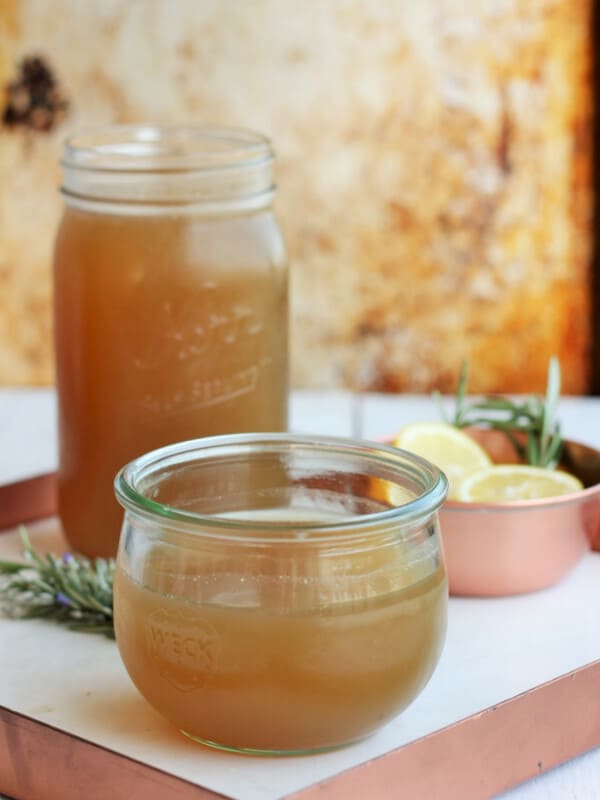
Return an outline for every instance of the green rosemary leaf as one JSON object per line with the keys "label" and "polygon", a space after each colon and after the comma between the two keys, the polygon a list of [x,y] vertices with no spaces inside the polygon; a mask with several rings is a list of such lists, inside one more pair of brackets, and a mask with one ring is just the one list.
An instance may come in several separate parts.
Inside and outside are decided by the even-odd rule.
{"label": "green rosemary leaf", "polygon": [[95,563],[95,574],[99,585],[105,593],[107,597],[112,597],[112,582],[114,570],[114,563],[110,564],[104,559],[97,559]]}
{"label": "green rosemary leaf", "polygon": [[437,406],[440,415],[444,422],[448,423],[452,422],[445,410],[443,403],[442,396],[439,390],[433,390],[432,395],[433,399]]}
{"label": "green rosemary leaf", "polygon": [[527,438],[526,447],[526,454],[529,465],[530,464],[533,466],[540,466],[540,450],[538,442],[534,435],[530,434]]}
{"label": "green rosemary leaf", "polygon": [[526,456],[526,449],[522,442],[518,438],[512,430],[507,429],[503,431],[504,433],[510,441],[515,451],[521,460],[524,460]]}
{"label": "green rosemary leaf", "polygon": [[513,412],[514,410],[514,403],[508,399],[494,396],[489,396],[482,400],[473,402],[470,407],[471,410],[498,410],[502,411],[507,410]]}
{"label": "green rosemary leaf", "polygon": [[532,395],[526,400],[524,410],[533,419],[540,420],[544,412],[544,406],[540,397],[536,395]]}
{"label": "green rosemary leaf", "polygon": [[515,420],[515,421],[510,420],[507,422],[492,422],[490,426],[505,432],[510,431],[516,434],[520,433],[525,434],[532,432],[533,433],[537,433],[539,426],[535,422],[527,422]]}
{"label": "green rosemary leaf", "polygon": [[92,593],[88,593],[86,597],[89,609],[96,611],[105,616],[112,616],[112,608],[107,606],[105,603],[95,597]]}
{"label": "green rosemary leaf", "polygon": [[66,625],[75,630],[84,630],[114,637],[113,627],[112,586],[115,563],[111,560],[100,560],[94,564],[85,558],[66,554],[62,559],[50,554],[42,556],[34,549],[24,528],[19,529],[26,562],[0,562],[0,609],[9,616],[25,619],[43,619]]}
{"label": "green rosemary leaf", "polygon": [[86,633],[92,633],[101,634],[111,639],[115,639],[114,629],[112,624],[103,624],[95,622],[89,623],[81,623],[72,621],[68,623],[68,628],[74,631]]}
{"label": "green rosemary leaf", "polygon": [[36,552],[31,544],[26,528],[22,524],[18,530],[24,550],[24,555],[26,559],[35,563],[38,567],[42,566],[44,562],[42,557]]}
{"label": "green rosemary leaf", "polygon": [[459,421],[462,419],[463,405],[467,390],[469,367],[468,362],[465,358],[462,362],[460,371],[456,397],[456,413],[455,418]]}
{"label": "green rosemary leaf", "polygon": [[[561,386],[559,361],[554,356],[549,362],[546,392],[544,399],[534,395],[520,401],[497,395],[488,395],[482,398],[467,399],[468,363],[463,361],[456,396],[453,424],[461,428],[473,426],[493,428],[503,432],[511,441],[520,457],[532,465],[552,468],[557,464],[562,445],[560,426],[557,420],[557,412]],[[524,438],[524,442],[518,438]]]}
{"label": "green rosemary leaf", "polygon": [[27,581],[27,585],[30,590],[38,590],[42,593],[45,593],[51,596],[53,595],[55,591],[53,586],[49,582],[45,580],[41,577],[32,577]]}
{"label": "green rosemary leaf", "polygon": [[0,575],[5,575],[14,574],[22,571],[28,568],[28,565],[14,562],[10,562],[0,561]]}
{"label": "green rosemary leaf", "polygon": [[558,403],[560,392],[560,372],[557,360],[554,358],[550,360],[548,375],[546,394],[542,419],[542,425],[540,441],[541,453],[541,459],[544,464],[551,465],[555,455],[552,445],[554,437],[553,436],[557,426],[556,420]]}
{"label": "green rosemary leaf", "polygon": [[542,436],[550,436],[556,425],[556,417],[560,393],[561,382],[559,362],[556,358],[552,357],[549,363],[546,394],[544,409],[544,415],[542,431]]}
{"label": "green rosemary leaf", "polygon": [[33,577],[23,577],[22,572],[9,583],[13,591],[22,592],[30,592],[36,590],[38,594],[53,595],[53,590],[48,591],[47,586],[40,582],[40,579]]}
{"label": "green rosemary leaf", "polygon": [[560,431],[560,426],[558,423],[555,435],[551,439],[545,455],[546,466],[554,467],[558,464],[562,450],[562,441]]}
{"label": "green rosemary leaf", "polygon": [[59,620],[63,618],[66,619],[68,615],[64,612],[58,611],[48,604],[40,604],[38,605],[31,605],[20,614],[21,618],[26,619],[48,619]]}

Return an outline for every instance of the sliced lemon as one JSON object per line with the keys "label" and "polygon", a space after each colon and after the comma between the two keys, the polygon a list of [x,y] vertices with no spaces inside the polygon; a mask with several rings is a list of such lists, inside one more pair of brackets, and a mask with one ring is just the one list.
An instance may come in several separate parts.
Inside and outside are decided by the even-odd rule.
{"label": "sliced lemon", "polygon": [[399,485],[387,480],[376,477],[370,477],[369,482],[370,489],[369,492],[369,497],[374,500],[383,502],[385,505],[397,507],[405,504],[415,499],[416,493],[411,491],[407,488]]}
{"label": "sliced lemon", "polygon": [[505,502],[552,497],[575,492],[583,489],[583,484],[574,476],[563,471],[523,465],[511,465],[494,466],[475,471],[463,479],[459,485],[457,499],[468,502]]}
{"label": "sliced lemon", "polygon": [[449,498],[457,498],[457,491],[464,478],[475,470],[490,466],[492,462],[484,449],[465,433],[452,425],[446,423],[425,422],[409,424],[400,430],[393,442],[394,446],[410,451],[425,458],[440,468],[447,476],[449,483]]}

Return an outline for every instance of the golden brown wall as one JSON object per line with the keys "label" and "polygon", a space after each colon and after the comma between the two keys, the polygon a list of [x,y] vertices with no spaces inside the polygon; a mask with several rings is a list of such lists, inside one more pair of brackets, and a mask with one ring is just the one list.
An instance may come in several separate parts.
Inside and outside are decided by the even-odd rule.
{"label": "golden brown wall", "polygon": [[462,357],[471,359],[473,390],[541,389],[548,356],[556,351],[562,359],[567,392],[585,392],[589,367],[589,13],[589,0],[447,0],[379,0],[375,3],[274,0],[21,0],[0,0],[0,79],[5,85],[22,56],[41,52],[56,71],[71,105],[67,120],[51,133],[0,130],[0,383],[42,383],[52,381],[50,334],[50,260],[52,236],[59,212],[57,159],[60,139],[74,127],[112,121],[212,122],[254,127],[273,135],[279,155],[279,214],[286,230],[293,267],[293,374],[296,385],[403,390],[451,389]]}

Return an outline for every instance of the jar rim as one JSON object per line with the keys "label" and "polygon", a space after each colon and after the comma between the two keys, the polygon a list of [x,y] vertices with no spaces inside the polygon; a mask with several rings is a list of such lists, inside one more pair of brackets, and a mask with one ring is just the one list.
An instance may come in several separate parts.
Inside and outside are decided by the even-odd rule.
{"label": "jar rim", "polygon": [[[302,529],[318,535],[321,541],[342,531],[349,536],[357,533],[363,535],[371,529],[381,530],[382,525],[404,525],[422,521],[437,511],[445,499],[448,488],[447,478],[441,470],[420,456],[382,443],[351,438],[280,433],[251,433],[208,437],[180,442],[151,451],[126,464],[115,477],[114,487],[118,502],[128,511],[153,521],[165,521],[188,533],[244,535],[265,534],[252,537],[256,541],[273,542],[273,532],[288,533]],[[283,452],[287,449],[296,452],[303,449],[322,455],[329,454],[349,458],[363,457],[374,467],[386,468],[399,475],[417,477],[425,487],[422,493],[403,504],[380,511],[358,515],[349,515],[338,521],[304,521],[276,522],[263,519],[238,519],[189,511],[159,502],[143,494],[138,487],[142,479],[161,469],[177,466],[190,465],[242,451],[248,454]]]}
{"label": "jar rim", "polygon": [[264,135],[249,129],[208,126],[153,124],[124,124],[88,128],[74,133],[64,141],[62,163],[63,167],[102,172],[132,173],[163,172],[173,173],[199,170],[203,171],[231,169],[272,162],[274,156],[270,139]]}
{"label": "jar rim", "polygon": [[148,215],[171,213],[223,214],[256,211],[270,206],[274,194],[273,173],[274,155],[270,140],[267,136],[247,129],[212,126],[134,124],[92,128],[75,133],[64,142],[62,164],[63,171],[62,194],[67,204],[86,211],[120,214]]}

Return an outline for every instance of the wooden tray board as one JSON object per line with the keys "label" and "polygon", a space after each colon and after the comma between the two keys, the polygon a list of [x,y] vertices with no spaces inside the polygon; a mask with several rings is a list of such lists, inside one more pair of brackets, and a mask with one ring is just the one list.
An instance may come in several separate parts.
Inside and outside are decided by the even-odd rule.
{"label": "wooden tray board", "polygon": [[[406,712],[364,743],[319,756],[273,759],[247,757],[213,751],[186,740],[146,704],[131,684],[121,664],[115,644],[99,637],[73,633],[47,623],[0,620],[0,791],[24,800],[81,800],[177,798],[183,800],[226,797],[238,800],[329,800],[356,797],[461,800],[486,798],[600,744],[600,554],[590,554],[567,580],[553,589],[527,596],[489,600],[451,599],[448,636],[441,663],[425,691]],[[51,478],[0,491],[0,510],[11,495],[11,512],[23,520],[39,517],[40,499],[52,497]],[[56,520],[48,519],[29,526],[34,545],[61,553],[65,548]],[[15,531],[0,536],[0,558],[14,558],[20,550]]]}

